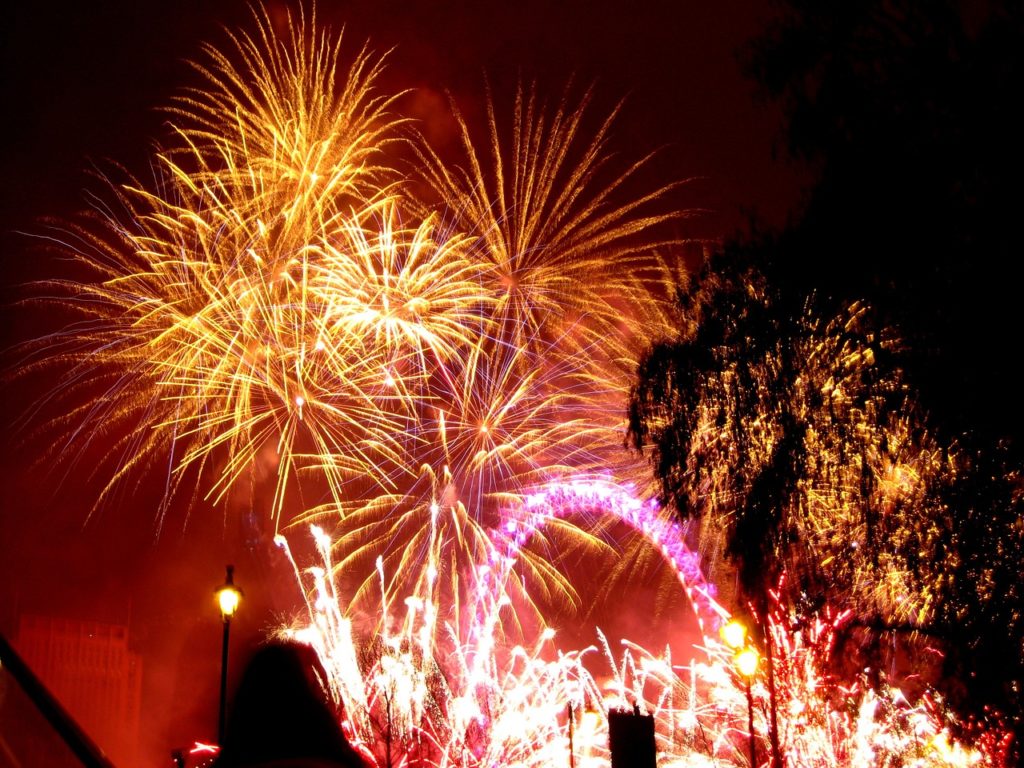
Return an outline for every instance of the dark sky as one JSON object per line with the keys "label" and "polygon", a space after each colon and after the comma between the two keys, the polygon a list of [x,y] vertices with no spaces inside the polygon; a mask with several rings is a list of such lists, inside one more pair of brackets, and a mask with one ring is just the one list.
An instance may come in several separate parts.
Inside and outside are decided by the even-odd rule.
{"label": "dark sky", "polygon": [[[390,50],[387,87],[415,89],[411,105],[433,105],[447,89],[463,104],[480,104],[485,75],[500,89],[519,76],[537,81],[540,92],[557,98],[568,79],[595,84],[595,108],[600,112],[627,98],[613,144],[631,157],[664,146],[656,167],[661,182],[690,178],[678,195],[676,205],[695,210],[684,235],[717,238],[731,234],[753,210],[768,223],[780,224],[797,197],[799,172],[773,159],[772,145],[778,130],[778,113],[755,103],[752,85],[741,76],[736,49],[761,29],[768,2],[661,0],[650,2],[427,2],[420,0],[320,2],[317,12],[322,21],[344,27],[349,52],[368,39],[376,50]],[[85,206],[87,192],[103,190],[85,171],[115,161],[144,177],[150,142],[163,134],[163,118],[158,111],[181,86],[194,82],[184,60],[198,56],[201,42],[223,40],[218,27],[248,20],[247,4],[235,0],[140,3],[120,0],[94,3],[17,2],[6,9],[2,33],[4,134],[0,147],[0,240],[3,262],[3,330],[6,344],[33,332],[34,315],[9,306],[23,281],[58,274],[65,268],[32,250],[22,232],[40,231],[42,217],[66,219]],[[193,717],[183,699],[207,696],[211,687],[199,681],[187,686],[170,669],[182,656],[196,655],[210,662],[193,672],[213,684],[219,627],[206,602],[232,560],[255,605],[237,631],[256,635],[287,604],[291,586],[271,562],[249,551],[243,538],[217,511],[198,507],[184,529],[176,525],[154,542],[152,509],[137,508],[130,494],[87,524],[88,492],[72,477],[65,486],[28,468],[34,456],[5,423],[0,534],[0,631],[13,634],[17,613],[26,609],[132,623],[133,636],[148,655],[148,697],[166,697],[176,685],[170,723],[153,735],[160,748],[189,729],[173,719]],[[26,409],[25,388],[6,386],[7,416],[14,418]]]}

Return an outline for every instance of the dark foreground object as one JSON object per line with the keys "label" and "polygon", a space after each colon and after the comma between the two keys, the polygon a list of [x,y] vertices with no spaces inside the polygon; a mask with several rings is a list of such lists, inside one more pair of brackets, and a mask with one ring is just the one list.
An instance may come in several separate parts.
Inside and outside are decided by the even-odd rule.
{"label": "dark foreground object", "polygon": [[612,709],[608,712],[611,761],[612,768],[656,768],[656,755],[654,721],[652,715],[642,715],[635,707],[633,711]]}
{"label": "dark foreground object", "polygon": [[325,689],[326,675],[313,649],[301,643],[275,641],[259,648],[248,662],[230,708],[221,752],[214,764],[214,768],[301,768],[364,768],[363,760],[347,740],[340,726],[340,718]]}

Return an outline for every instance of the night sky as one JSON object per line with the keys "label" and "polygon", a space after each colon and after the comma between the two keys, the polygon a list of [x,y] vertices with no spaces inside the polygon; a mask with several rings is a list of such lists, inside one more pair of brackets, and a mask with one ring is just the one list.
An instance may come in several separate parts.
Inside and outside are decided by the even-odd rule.
{"label": "night sky", "polygon": [[[716,240],[729,236],[755,214],[769,225],[780,225],[795,204],[803,171],[778,159],[772,147],[781,130],[777,110],[757,103],[753,85],[741,76],[736,49],[762,28],[768,2],[650,2],[637,4],[583,1],[498,3],[357,0],[319,3],[319,21],[345,27],[346,52],[367,41],[379,52],[392,48],[385,87],[412,90],[405,107],[443,137],[450,128],[440,108],[447,90],[467,109],[480,105],[486,76],[500,98],[520,76],[554,100],[569,78],[595,85],[595,112],[627,99],[613,142],[630,157],[663,147],[655,168],[660,183],[687,178],[672,203],[693,213],[681,227],[683,236]],[[148,706],[161,697],[163,722],[150,728],[155,752],[177,746],[172,740],[213,735],[191,733],[197,718],[212,724],[220,635],[211,595],[231,561],[251,603],[237,622],[241,644],[294,607],[294,589],[284,568],[264,556],[265,526],[198,503],[189,518],[176,517],[156,539],[151,504],[126,493],[89,519],[91,485],[81,473],[46,475],[32,468],[39,445],[15,427],[36,393],[7,381],[0,510],[0,631],[13,636],[20,611],[130,623],[134,640],[145,654]],[[185,61],[199,55],[202,41],[222,42],[219,27],[250,19],[246,4],[237,1],[150,3],[145,11],[122,0],[93,4],[19,2],[7,9],[3,32],[4,136],[0,146],[0,239],[3,262],[3,329],[5,346],[36,333],[42,319],[30,309],[12,307],[25,281],[64,273],[67,267],[38,251],[25,233],[41,232],[43,218],[67,219],[86,206],[89,191],[103,193],[102,184],[88,176],[89,167],[109,168],[113,161],[146,179],[148,150],[165,129],[159,110],[180,87],[196,82]]]}

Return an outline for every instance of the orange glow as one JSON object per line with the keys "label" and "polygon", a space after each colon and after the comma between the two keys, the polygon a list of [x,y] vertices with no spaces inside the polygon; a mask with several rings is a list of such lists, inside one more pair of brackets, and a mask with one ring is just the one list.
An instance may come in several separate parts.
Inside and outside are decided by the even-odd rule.
{"label": "orange glow", "polygon": [[226,619],[231,618],[235,613],[240,605],[241,597],[240,591],[232,585],[226,585],[217,591],[217,600],[222,616]]}

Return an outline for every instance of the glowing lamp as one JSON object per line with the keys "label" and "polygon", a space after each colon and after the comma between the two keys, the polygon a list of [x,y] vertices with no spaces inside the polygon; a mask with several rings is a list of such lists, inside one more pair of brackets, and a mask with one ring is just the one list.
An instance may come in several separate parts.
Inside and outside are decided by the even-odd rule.
{"label": "glowing lamp", "polygon": [[242,592],[233,582],[233,566],[227,565],[227,574],[225,583],[216,589],[215,593],[223,620],[228,621],[236,612],[240,604],[242,596]]}
{"label": "glowing lamp", "polygon": [[232,617],[240,604],[240,597],[239,592],[235,589],[227,588],[223,588],[217,593],[218,603],[223,617]]}
{"label": "glowing lamp", "polygon": [[747,700],[748,712],[749,765],[754,766],[758,765],[757,758],[754,722],[754,711],[752,689],[751,683],[757,671],[759,656],[756,649],[747,644],[747,628],[739,620],[732,619],[720,629],[721,637],[726,644],[735,651],[733,662],[734,667],[744,681],[744,686]]}
{"label": "glowing lamp", "polygon": [[727,646],[733,649],[740,649],[745,645],[747,633],[747,629],[743,623],[736,619],[732,619],[721,628],[720,633],[723,640]]}
{"label": "glowing lamp", "polygon": [[733,660],[735,667],[744,677],[749,679],[755,675],[759,662],[759,656],[756,650],[750,647],[746,647],[737,653]]}

